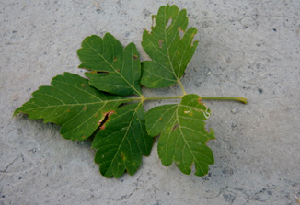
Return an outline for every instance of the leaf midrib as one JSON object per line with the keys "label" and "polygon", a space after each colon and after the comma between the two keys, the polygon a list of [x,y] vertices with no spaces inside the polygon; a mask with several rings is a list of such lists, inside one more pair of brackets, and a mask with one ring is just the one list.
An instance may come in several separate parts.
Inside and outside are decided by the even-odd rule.
{"label": "leaf midrib", "polygon": [[[172,63],[171,62],[170,56],[169,54],[169,50],[168,46],[167,47],[167,58],[173,73],[173,74],[178,81],[180,79],[176,76],[174,68]],[[167,33],[167,29],[165,29],[164,28],[164,33],[166,42],[166,46],[167,44],[168,45]],[[165,7],[165,18],[166,20],[167,7]],[[167,22],[165,21],[164,20],[165,24],[165,28],[167,27]]]}
{"label": "leaf midrib", "polygon": [[[110,166],[109,164],[109,168],[111,168],[111,165],[114,161],[120,150],[125,139],[127,139],[127,134],[131,127],[131,125],[133,121],[135,114],[142,103],[141,101],[136,108],[135,108],[132,116],[133,116],[129,124],[128,125],[128,126],[123,138],[122,139],[122,140],[116,153],[114,156],[114,157],[111,161]],[[131,148],[131,153],[133,153],[132,150]],[[132,144],[130,143],[129,143],[130,145]],[[125,168],[127,168],[126,165]]]}

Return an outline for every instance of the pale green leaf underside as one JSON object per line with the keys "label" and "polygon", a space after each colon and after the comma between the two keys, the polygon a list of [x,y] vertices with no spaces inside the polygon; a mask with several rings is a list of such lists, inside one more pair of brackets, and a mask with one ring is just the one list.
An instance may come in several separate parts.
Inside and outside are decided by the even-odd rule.
{"label": "pale green leaf underside", "polygon": [[109,121],[105,125],[105,129],[98,132],[92,146],[98,150],[95,157],[95,161],[99,166],[100,173],[104,176],[109,177],[113,176],[116,177],[120,177],[126,169],[129,174],[133,175],[137,170],[141,164],[142,160],[142,154],[149,155],[153,144],[153,138],[148,135],[145,129],[144,120],[144,111],[142,103],[133,103],[119,108],[109,117]]}
{"label": "pale green leaf underside", "polygon": [[134,44],[130,43],[124,50],[120,42],[109,33],[106,33],[103,39],[95,35],[88,37],[82,42],[82,48],[77,51],[78,56],[82,63],[77,67],[93,71],[92,73],[85,73],[90,79],[89,83],[99,90],[122,96],[127,96],[132,94],[141,96],[142,94],[140,85],[141,71],[141,66],[138,52]]}
{"label": "pale green leaf underside", "polygon": [[[157,24],[152,29],[151,33],[145,30],[143,36],[142,45],[145,51],[153,61],[147,61],[143,62],[143,72],[141,84],[151,88],[164,87],[176,84],[181,76],[182,76],[198,44],[198,40],[193,42],[193,36],[197,33],[197,29],[191,28],[186,31],[188,24],[188,19],[185,8],[179,12],[179,8],[175,5],[171,6],[161,6],[156,16],[152,16]],[[180,37],[180,32],[183,32],[183,38]]]}
{"label": "pale green leaf underside", "polygon": [[152,136],[160,135],[158,142],[158,153],[163,165],[171,165],[173,161],[174,161],[181,171],[185,174],[190,174],[191,170],[190,167],[194,162],[196,170],[195,175],[199,176],[203,176],[207,174],[209,169],[208,166],[213,164],[213,154],[210,148],[206,146],[206,142],[214,138],[214,134],[211,129],[209,133],[205,129],[205,121],[210,115],[210,110],[205,105],[201,103],[201,98],[196,95],[187,95],[182,98],[181,104],[164,105],[150,109],[146,114],[146,131]]}
{"label": "pale green leaf underside", "polygon": [[98,127],[98,121],[104,118],[104,114],[107,112],[117,108],[120,104],[126,100],[120,97],[110,96],[100,92],[88,84],[88,80],[76,74],[64,73],[65,74],[55,76],[52,80],[52,86],[40,86],[39,90],[35,91],[32,95],[34,97],[15,111],[14,115],[20,112],[28,114],[30,119],[44,119],[44,122],[53,122],[62,126],[61,131],[62,136],[66,139],[69,139],[81,141],[89,137]]}

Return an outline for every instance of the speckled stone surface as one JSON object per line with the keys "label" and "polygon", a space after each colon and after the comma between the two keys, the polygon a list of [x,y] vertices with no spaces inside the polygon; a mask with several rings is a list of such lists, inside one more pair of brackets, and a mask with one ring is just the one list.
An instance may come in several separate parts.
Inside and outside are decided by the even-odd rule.
{"label": "speckled stone surface", "polygon": [[[21,204],[25,205],[44,204],[100,204],[144,204],[148,205],[217,204],[297,204],[296,198],[300,198],[300,16],[300,0],[275,0],[271,1],[249,0],[242,1],[236,0],[159,1],[151,0],[113,0],[109,1],[93,0],[82,1],[76,0],[48,0],[42,1],[9,0],[0,2],[0,63],[0,204]],[[206,127],[214,128],[216,139],[208,143],[214,153],[215,161],[208,175],[202,178],[183,175],[174,164],[168,167],[162,166],[155,147],[149,157],[144,157],[142,166],[133,177],[125,174],[119,179],[101,177],[93,160],[94,153],[89,143],[78,143],[64,140],[60,135],[58,126],[30,120],[25,117],[12,117],[14,110],[26,102],[40,85],[49,84],[53,76],[66,72],[84,74],[78,67],[79,63],[76,52],[84,38],[93,34],[102,36],[108,31],[125,45],[133,41],[140,52],[142,60],[149,59],[141,47],[143,28],[151,29],[151,15],[156,13],[159,7],[168,4],[186,8],[190,17],[190,26],[198,28],[198,33],[195,37],[200,43],[182,80],[187,92],[205,96],[245,96],[250,100],[248,105],[233,102],[205,101],[212,111],[212,115]],[[143,89],[146,96],[169,96],[180,95],[181,91],[178,85],[162,89]],[[146,102],[146,110],[156,105],[169,103],[168,101]]]}

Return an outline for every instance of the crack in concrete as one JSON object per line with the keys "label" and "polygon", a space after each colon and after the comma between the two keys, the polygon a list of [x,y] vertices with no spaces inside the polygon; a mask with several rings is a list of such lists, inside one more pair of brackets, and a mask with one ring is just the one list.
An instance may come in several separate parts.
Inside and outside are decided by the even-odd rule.
{"label": "crack in concrete", "polygon": [[116,201],[120,201],[125,199],[129,199],[134,193],[135,191],[140,189],[141,188],[137,188],[133,189],[133,190],[130,194],[122,196],[121,197],[121,198],[116,200]]}
{"label": "crack in concrete", "polygon": [[7,169],[14,164],[19,157],[18,155],[12,162],[8,164],[4,170],[0,170],[1,173],[7,173]]}

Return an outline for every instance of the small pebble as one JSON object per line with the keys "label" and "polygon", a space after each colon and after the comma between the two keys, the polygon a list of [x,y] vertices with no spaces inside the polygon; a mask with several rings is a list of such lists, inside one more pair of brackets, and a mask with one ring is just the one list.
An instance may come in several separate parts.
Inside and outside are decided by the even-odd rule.
{"label": "small pebble", "polygon": [[233,108],[231,111],[231,113],[236,114],[237,112],[237,108]]}

